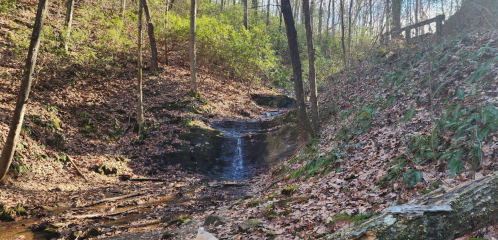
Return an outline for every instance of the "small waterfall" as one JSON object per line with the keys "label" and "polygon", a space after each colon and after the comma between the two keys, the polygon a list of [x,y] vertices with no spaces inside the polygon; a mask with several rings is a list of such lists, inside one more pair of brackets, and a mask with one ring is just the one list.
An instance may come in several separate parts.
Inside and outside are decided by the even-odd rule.
{"label": "small waterfall", "polygon": [[242,139],[243,138],[239,137],[237,139],[237,145],[235,153],[233,159],[232,165],[233,173],[233,177],[235,178],[239,176],[244,167],[243,164],[242,143]]}

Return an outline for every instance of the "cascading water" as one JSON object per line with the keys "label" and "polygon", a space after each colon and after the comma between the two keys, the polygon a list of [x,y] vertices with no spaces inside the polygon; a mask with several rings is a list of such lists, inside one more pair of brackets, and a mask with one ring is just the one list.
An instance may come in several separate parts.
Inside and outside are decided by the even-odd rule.
{"label": "cascading water", "polygon": [[237,139],[237,145],[235,153],[233,159],[232,167],[233,169],[233,178],[235,178],[240,175],[241,170],[244,168],[243,163],[242,144],[242,139],[243,138],[239,137]]}
{"label": "cascading water", "polygon": [[263,120],[228,120],[210,123],[212,129],[191,128],[189,132],[181,133],[180,138],[188,143],[177,144],[175,147],[176,151],[156,156],[155,160],[159,165],[166,166],[179,164],[185,170],[202,174],[213,179],[234,180],[240,180],[250,178],[252,174],[261,168],[266,168],[275,161],[282,159],[290,155],[299,143],[297,139],[299,134],[298,128],[290,125],[283,128],[275,128],[276,125],[272,123],[272,118],[279,115],[282,112],[269,112],[262,117]]}

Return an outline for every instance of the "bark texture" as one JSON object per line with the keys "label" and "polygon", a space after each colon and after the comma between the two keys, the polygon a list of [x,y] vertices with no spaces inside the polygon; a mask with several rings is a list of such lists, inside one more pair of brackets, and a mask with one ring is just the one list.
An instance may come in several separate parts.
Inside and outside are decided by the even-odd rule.
{"label": "bark texture", "polygon": [[347,67],[347,59],[345,43],[345,31],[344,12],[344,0],[340,0],[340,13],[341,31],[341,42],[343,54],[343,62],[346,69]]}
{"label": "bark texture", "polygon": [[244,18],[243,20],[245,29],[247,30],[248,28],[248,1],[250,0],[242,0],[244,5]]}
{"label": "bark texture", "polygon": [[306,107],[304,101],[304,96],[301,63],[299,55],[298,45],[297,38],[297,32],[295,27],[295,23],[292,14],[291,6],[289,0],[281,0],[281,4],[282,12],[284,19],[289,48],[293,70],[294,76],[294,84],[296,99],[297,112],[299,125],[302,137],[304,141],[309,142],[311,141],[314,135],[313,130],[306,111]]}
{"label": "bark texture", "polygon": [[352,228],[332,234],[321,239],[416,239],[433,240],[454,239],[488,226],[495,225],[498,221],[498,172],[494,174],[448,191],[440,190],[423,196],[412,201],[405,205],[389,208],[383,213],[367,221]]}
{"label": "bark texture", "polygon": [[150,11],[148,0],[142,0],[143,2],[143,7],[146,17],[148,34],[150,43],[152,59],[151,62],[151,71],[156,71],[158,68],[158,54],[155,36],[154,33],[154,26],[152,18]]}
{"label": "bark texture", "polygon": [[311,19],[310,12],[309,4],[309,0],[303,0],[303,6],[305,21],[305,26],[306,32],[308,53],[309,59],[309,72],[310,94],[311,111],[313,124],[313,129],[315,133],[318,133],[319,129],[318,111],[317,94],[316,78],[315,69],[315,53],[313,41],[313,35]]}
{"label": "bark texture", "polygon": [[196,24],[197,0],[191,0],[190,22],[190,59],[191,89],[192,93],[196,96],[198,95],[198,86],[196,78],[196,45],[195,41],[196,33]]}
{"label": "bark texture", "polygon": [[65,24],[66,30],[66,34],[63,39],[64,43],[64,48],[67,53],[68,50],[68,40],[70,36],[71,27],[72,23],[73,14],[74,4],[74,0],[68,0],[67,4],[66,15]]}
{"label": "bark texture", "polygon": [[401,30],[401,14],[402,4],[402,0],[392,0],[392,31],[398,31],[400,28]]}
{"label": "bark texture", "polygon": [[0,181],[6,180],[6,175],[11,164],[22,126],[25,113],[29,98],[30,89],[32,84],[32,76],[36,65],[37,57],[39,50],[42,30],[47,8],[47,0],[40,0],[38,5],[35,23],[34,25],[27,57],[21,86],[12,120],[7,138],[0,157]]}
{"label": "bark texture", "polygon": [[144,120],[143,105],[143,80],[142,67],[143,69],[142,62],[142,31],[143,5],[143,1],[139,1],[139,13],[138,34],[138,84],[138,95],[137,93],[138,101],[137,107],[138,111],[137,123],[138,125],[139,131],[141,131]]}

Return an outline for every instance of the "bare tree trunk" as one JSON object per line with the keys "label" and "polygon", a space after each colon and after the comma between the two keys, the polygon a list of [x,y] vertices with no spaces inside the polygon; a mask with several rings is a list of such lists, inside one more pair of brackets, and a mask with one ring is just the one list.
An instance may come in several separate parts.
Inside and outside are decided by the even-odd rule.
{"label": "bare tree trunk", "polygon": [[270,0],[267,1],[267,5],[266,20],[266,26],[269,26],[270,16]]}
{"label": "bare tree trunk", "polygon": [[370,33],[373,34],[373,28],[374,30],[373,21],[373,5],[372,0],[369,0],[369,23]]}
{"label": "bare tree trunk", "polygon": [[242,0],[244,5],[244,24],[246,31],[248,28],[248,1],[250,0]]}
{"label": "bare tree trunk", "polygon": [[495,224],[498,220],[498,201],[496,200],[498,197],[498,173],[494,174],[458,187],[447,192],[443,190],[436,191],[420,197],[411,201],[407,204],[388,208],[381,214],[351,228],[334,233],[321,239],[332,239],[336,240],[355,239],[413,239],[436,240],[455,239],[478,230]]}
{"label": "bare tree trunk", "polygon": [[191,87],[191,91],[194,97],[199,97],[198,84],[197,85],[196,74],[196,45],[195,41],[196,33],[196,20],[197,4],[197,0],[191,0],[190,22],[190,61]]}
{"label": "bare tree trunk", "polygon": [[168,29],[169,13],[169,0],[166,0],[166,10],[165,8],[166,14],[164,26],[165,31],[164,40],[164,51],[165,61],[165,65],[169,65],[168,54],[168,50],[167,33]]}
{"label": "bare tree trunk", "polygon": [[295,20],[296,22],[298,21],[299,7],[299,2],[301,1],[297,0],[294,0],[294,12],[293,16],[295,16]]}
{"label": "bare tree trunk", "polygon": [[126,9],[126,0],[121,0],[121,10],[120,14],[123,19],[124,17],[124,13]]}
{"label": "bare tree trunk", "polygon": [[[315,26],[314,25],[314,12],[315,4],[315,0],[308,0],[312,2],[310,2],[310,6],[309,10],[310,12],[310,16],[311,26]],[[303,3],[302,19],[302,23],[305,24],[305,17],[306,19],[304,12],[304,5]],[[312,35],[314,35],[314,28],[312,27]]]}
{"label": "bare tree trunk", "polygon": [[[419,1],[421,0],[415,0],[415,23],[418,23],[419,21]],[[419,33],[419,29],[418,27],[414,30],[416,31],[416,35],[420,34]]]}
{"label": "bare tree trunk", "polygon": [[280,6],[279,17],[279,32],[280,32],[282,25],[282,18],[283,14],[282,13],[281,8]]}
{"label": "bare tree trunk", "polygon": [[157,71],[158,67],[158,54],[157,50],[155,37],[154,32],[154,26],[149,7],[148,0],[141,0],[143,1],[143,5],[146,17],[148,34],[151,48],[152,59],[151,64],[151,70],[152,72]]}
{"label": "bare tree trunk", "polygon": [[254,16],[257,17],[258,9],[258,4],[259,4],[258,0],[252,0],[252,7],[254,10]]}
{"label": "bare tree trunk", "polygon": [[309,0],[303,0],[303,9],[305,20],[305,26],[306,32],[308,53],[309,59],[309,79],[311,96],[310,97],[312,118],[313,124],[313,129],[315,133],[318,133],[319,129],[318,109],[317,96],[316,78],[315,71],[315,61],[314,57],[315,57],[314,51],[312,31],[311,19],[310,15]]}
{"label": "bare tree trunk", "polygon": [[328,11],[326,21],[326,28],[325,30],[326,38],[327,42],[329,38],[329,31],[330,31],[329,29],[330,25],[329,23],[331,15],[331,8],[332,0],[329,0],[328,5]]}
{"label": "bare tree trunk", "polygon": [[321,46],[322,38],[322,26],[323,20],[322,22],[323,12],[323,0],[320,0],[319,13],[319,18],[318,29],[319,39],[319,43]]}
{"label": "bare tree trunk", "polygon": [[[392,0],[392,23],[393,31],[398,31],[400,28],[401,30],[401,12],[402,0]],[[398,35],[397,33],[396,35]]]}
{"label": "bare tree trunk", "polygon": [[340,12],[341,30],[341,41],[343,53],[343,62],[346,69],[347,67],[347,59],[345,43],[345,32],[344,13],[344,0],[340,0]]}
{"label": "bare tree trunk", "polygon": [[139,134],[142,129],[143,124],[144,120],[143,103],[143,76],[142,71],[143,67],[142,62],[142,28],[143,22],[142,24],[143,12],[143,1],[139,0],[139,13],[138,34],[138,106],[137,104],[138,111],[137,122]]}
{"label": "bare tree trunk", "polygon": [[36,63],[40,45],[42,30],[47,8],[47,0],[40,0],[38,6],[35,23],[34,25],[27,57],[22,81],[14,113],[6,141],[0,156],[0,182],[4,182],[7,180],[6,176],[12,161],[12,160],[21,130],[26,109],[29,99],[29,95],[32,82],[32,77]]}
{"label": "bare tree trunk", "polygon": [[[352,61],[351,44],[352,38],[351,40],[352,33],[351,35],[352,23],[352,13],[353,1],[355,0],[350,0],[349,12],[348,17],[348,49],[347,54],[348,52],[348,56],[347,60],[350,62]],[[348,63],[348,66],[350,66],[352,65]]]}
{"label": "bare tree trunk", "polygon": [[219,0],[221,1],[220,4],[220,10],[223,11],[224,0]]}
{"label": "bare tree trunk", "polygon": [[71,28],[72,22],[73,13],[74,5],[74,0],[68,0],[67,5],[66,13],[65,26],[66,33],[64,37],[63,38],[64,44],[64,48],[67,53],[68,51],[68,42],[70,35]]}
{"label": "bare tree trunk", "polygon": [[307,142],[311,142],[315,134],[314,133],[306,111],[306,108],[304,100],[304,96],[301,63],[299,53],[297,38],[297,32],[295,26],[294,20],[292,16],[292,12],[291,7],[289,0],[281,0],[281,6],[285,24],[289,48],[293,70],[294,76],[294,85],[296,98],[297,112],[299,125],[303,141]]}
{"label": "bare tree trunk", "polygon": [[332,0],[332,38],[335,38],[335,15],[336,17],[335,10],[335,0]]}

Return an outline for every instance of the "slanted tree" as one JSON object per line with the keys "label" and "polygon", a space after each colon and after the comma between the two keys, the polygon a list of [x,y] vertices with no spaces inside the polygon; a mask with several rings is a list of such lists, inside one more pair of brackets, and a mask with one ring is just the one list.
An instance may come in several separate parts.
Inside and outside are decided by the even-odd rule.
{"label": "slanted tree", "polygon": [[199,95],[198,86],[196,76],[196,45],[195,41],[196,33],[196,20],[197,4],[197,0],[191,0],[190,22],[190,60],[191,88],[191,92],[194,97],[198,97]]}
{"label": "slanted tree", "polygon": [[299,125],[302,139],[306,142],[311,142],[315,135],[310,122],[306,109],[304,98],[301,63],[299,53],[297,38],[297,31],[296,31],[294,19],[292,15],[291,5],[289,0],[281,0],[281,7],[284,20],[286,28],[286,31],[291,59],[294,76],[294,87],[295,91],[298,120]]}
{"label": "slanted tree", "polygon": [[333,233],[321,239],[339,240],[360,239],[419,239],[430,240],[455,239],[489,226],[497,224],[498,216],[498,172],[483,178],[449,190],[440,189],[417,198],[405,204],[388,208],[378,215],[362,223],[345,230]]}
{"label": "slanted tree", "polygon": [[142,0],[143,2],[143,9],[145,13],[146,17],[148,34],[150,43],[152,59],[151,60],[151,71],[157,71],[158,67],[158,54],[155,37],[154,32],[154,26],[149,6],[148,0]]}
{"label": "slanted tree", "polygon": [[70,36],[72,21],[74,5],[74,0],[68,0],[67,5],[66,13],[65,26],[65,36],[62,38],[64,43],[64,48],[67,53],[68,49],[68,41]]}
{"label": "slanted tree", "polygon": [[25,113],[29,98],[30,89],[32,84],[34,70],[36,65],[37,57],[39,50],[42,30],[47,8],[47,0],[40,0],[38,5],[37,12],[29,47],[22,81],[15,109],[7,138],[0,156],[0,182],[4,182],[7,178],[6,177],[8,171],[11,164],[22,126]]}
{"label": "slanted tree", "polygon": [[315,133],[318,133],[319,129],[318,109],[317,96],[316,78],[315,69],[315,52],[313,42],[313,35],[311,19],[310,15],[310,11],[309,0],[303,0],[303,9],[305,20],[305,25],[307,40],[307,45],[309,61],[309,73],[310,93],[311,112],[313,124],[313,129]]}
{"label": "slanted tree", "polygon": [[139,8],[138,29],[138,83],[138,101],[137,110],[138,108],[137,125],[140,133],[144,121],[143,102],[143,93],[142,95],[143,89],[142,58],[142,31],[143,5],[143,1],[139,1]]}

